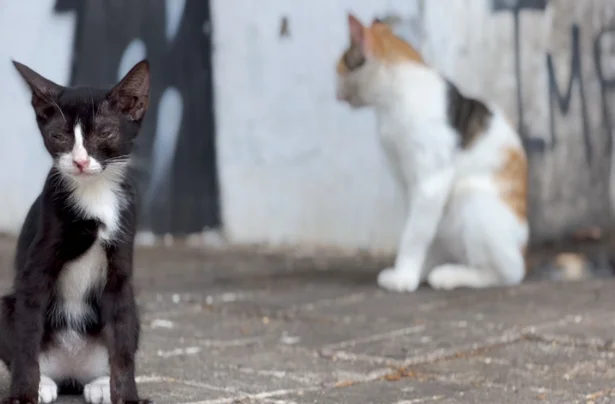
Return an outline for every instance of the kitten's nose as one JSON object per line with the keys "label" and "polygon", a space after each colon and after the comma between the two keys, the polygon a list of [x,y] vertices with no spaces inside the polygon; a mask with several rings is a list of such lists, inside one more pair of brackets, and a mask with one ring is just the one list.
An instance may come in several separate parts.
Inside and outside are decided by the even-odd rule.
{"label": "kitten's nose", "polygon": [[74,159],[73,162],[74,166],[76,167],[81,171],[82,171],[88,167],[90,163],[89,158],[85,158],[87,159]]}

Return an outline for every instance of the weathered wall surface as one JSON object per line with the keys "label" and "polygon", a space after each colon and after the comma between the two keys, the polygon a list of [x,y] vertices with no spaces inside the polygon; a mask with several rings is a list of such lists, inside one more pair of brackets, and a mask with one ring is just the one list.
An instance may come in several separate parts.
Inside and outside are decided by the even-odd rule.
{"label": "weathered wall surface", "polygon": [[526,142],[531,164],[530,196],[533,232],[536,239],[550,238],[589,225],[609,225],[613,200],[611,173],[612,140],[615,121],[615,3],[608,0],[527,0],[523,1],[487,0],[482,1],[456,0],[451,2],[451,13],[444,14],[436,8],[442,1],[427,2],[423,19],[424,35],[423,48],[430,61],[469,92],[496,101],[517,122]]}
{"label": "weathered wall surface", "polygon": [[[351,9],[364,19],[370,19],[383,10],[394,10],[406,17],[418,14],[417,2],[403,0],[380,2],[361,0],[293,2],[282,0],[269,1],[266,7],[241,0],[215,0],[212,9],[214,24],[214,65],[217,137],[223,218],[226,233],[231,240],[241,243],[251,242],[330,245],[354,248],[388,249],[396,244],[403,213],[400,199],[377,141],[373,114],[369,111],[354,112],[335,101],[335,63],[347,41],[347,12]],[[286,17],[287,33],[281,32]]]}
{"label": "weathered wall surface", "polygon": [[[377,143],[372,113],[350,111],[333,100],[334,83],[333,66],[347,39],[345,12],[350,9],[365,21],[389,15],[397,19],[396,30],[424,51],[427,61],[469,93],[498,103],[518,125],[526,141],[531,166],[530,197],[533,233],[537,240],[549,239],[590,225],[609,225],[613,198],[610,179],[613,130],[615,123],[615,3],[610,0],[517,0],[459,0],[391,1],[385,4],[368,1],[316,2],[318,7],[272,2],[266,7],[241,8],[225,0],[214,7],[215,21],[218,142],[223,202],[224,222],[231,239],[241,242],[300,243],[394,249],[402,218],[400,202]],[[278,30],[282,16],[288,17],[289,36],[280,36]]]}
{"label": "weathered wall surface", "polygon": [[[203,117],[215,111],[215,123],[203,128],[203,141],[211,138],[211,127],[215,127],[215,143],[208,141],[203,159],[216,160],[182,183],[181,198],[170,204],[178,213],[169,213],[167,219],[181,214],[187,228],[196,203],[220,200],[220,221],[214,208],[203,222],[218,223],[230,242],[245,243],[318,245],[386,251],[394,250],[403,219],[401,200],[379,146],[372,111],[353,111],[335,101],[334,63],[347,42],[346,13],[351,10],[366,22],[375,17],[396,16],[395,30],[422,49],[428,62],[471,94],[497,102],[521,128],[531,160],[531,219],[535,238],[544,240],[590,225],[610,226],[615,193],[611,183],[613,135],[615,128],[615,1],[606,0],[351,0],[297,2],[271,0],[265,5],[239,0],[211,0],[211,20],[197,23],[184,15],[194,1],[151,0],[149,17],[160,20],[153,30],[145,22],[138,26],[117,22],[122,41],[111,42],[101,53],[100,71],[81,64],[90,42],[74,41],[75,31],[88,29],[81,22],[99,1],[50,0],[20,1],[0,0],[0,118],[2,122],[4,147],[0,148],[0,231],[16,232],[50,165],[30,112],[27,93],[9,61],[17,58],[64,85],[91,77],[104,81],[113,80],[134,50],[158,58],[167,47],[148,46],[148,37],[159,35],[174,49],[181,38],[185,50],[190,27],[205,50],[212,35],[212,52],[190,59],[190,63],[213,56],[213,90],[203,99]],[[145,169],[151,176],[167,178],[165,198],[174,198],[186,167],[199,158],[188,152],[196,129],[171,108],[154,114],[146,149],[151,148]],[[162,56],[168,66],[160,69],[158,96],[182,76],[181,61],[170,63],[170,57]],[[132,0],[130,10],[139,10],[138,0]],[[212,184],[217,176],[220,195]],[[191,108],[202,108],[185,98]],[[113,58],[104,57],[105,52],[115,52]],[[163,174],[153,168],[166,167]],[[106,18],[108,24],[119,19]],[[174,119],[160,118],[172,114]]]}

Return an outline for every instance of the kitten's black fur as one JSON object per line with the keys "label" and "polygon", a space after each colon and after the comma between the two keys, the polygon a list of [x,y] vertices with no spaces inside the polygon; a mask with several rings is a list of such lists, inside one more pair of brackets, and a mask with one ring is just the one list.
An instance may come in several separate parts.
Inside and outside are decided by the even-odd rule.
{"label": "kitten's black fur", "polygon": [[[40,377],[39,354],[47,349],[55,333],[68,329],[77,331],[85,338],[97,338],[103,341],[108,351],[112,403],[117,404],[143,404],[152,402],[139,398],[135,380],[135,356],[138,346],[140,327],[132,286],[133,246],[136,227],[136,206],[134,188],[125,175],[117,188],[125,202],[120,209],[120,230],[102,244],[108,264],[105,282],[93,287],[86,300],[94,315],[75,322],[53,309],[59,302],[55,287],[64,265],[87,251],[94,243],[105,225],[101,220],[78,211],[70,200],[72,190],[55,164],[47,176],[43,190],[30,209],[19,237],[15,262],[14,292],[2,298],[0,309],[0,358],[11,371],[10,396],[1,403],[20,404],[37,404]],[[60,155],[70,151],[74,142],[73,130],[77,121],[82,125],[85,149],[105,168],[108,162],[128,157],[148,106],[149,88],[149,63],[142,60],[127,74],[122,81],[110,90],[87,88],[66,88],[49,81],[22,64],[14,63],[32,91],[32,103],[45,146],[55,161]],[[61,380],[58,385],[74,385],[74,380]]]}

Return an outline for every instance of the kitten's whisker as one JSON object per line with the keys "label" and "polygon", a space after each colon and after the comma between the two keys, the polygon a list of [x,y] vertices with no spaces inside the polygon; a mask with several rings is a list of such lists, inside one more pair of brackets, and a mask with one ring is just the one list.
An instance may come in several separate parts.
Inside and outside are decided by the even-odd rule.
{"label": "kitten's whisker", "polygon": [[88,87],[88,90],[90,94],[92,110],[92,114],[93,120],[96,116],[96,111],[94,103],[94,101],[92,93],[91,88]]}
{"label": "kitten's whisker", "polygon": [[58,104],[50,97],[46,95],[43,95],[45,99],[53,104],[58,110],[59,111],[63,118],[64,122],[66,122],[66,118],[63,112]]}

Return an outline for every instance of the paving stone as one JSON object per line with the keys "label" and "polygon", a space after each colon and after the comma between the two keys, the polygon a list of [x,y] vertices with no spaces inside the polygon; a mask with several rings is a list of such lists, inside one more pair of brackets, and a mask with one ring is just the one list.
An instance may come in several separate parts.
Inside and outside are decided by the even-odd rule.
{"label": "paving stone", "polygon": [[611,388],[615,379],[615,352],[581,348],[553,343],[544,343],[532,341],[521,341],[485,350],[475,355],[461,356],[457,359],[445,360],[427,365],[420,365],[412,369],[418,371],[436,375],[441,378],[465,385],[479,386],[483,384],[492,385],[508,386],[517,390],[525,390],[529,389],[568,392],[578,396],[585,395]]}
{"label": "paving stone", "polygon": [[179,380],[202,383],[232,392],[252,394],[261,393],[271,390],[281,390],[320,387],[368,379],[390,371],[380,365],[361,362],[355,363],[346,361],[336,362],[320,356],[317,352],[281,346],[270,347],[261,345],[217,348],[204,348],[187,341],[170,351],[150,351],[151,345],[139,354],[140,373],[158,373],[164,368],[164,375]]}
{"label": "paving stone", "polygon": [[383,381],[375,381],[375,382],[290,395],[282,397],[281,403],[314,404],[328,403],[345,404],[422,404],[485,403],[510,404],[530,403],[551,404],[562,404],[563,392],[551,392],[547,394],[540,391],[513,391],[503,387],[475,387],[437,381],[421,381],[414,378],[408,378],[393,382]]}
{"label": "paving stone", "polygon": [[[137,364],[139,387],[144,396],[151,396],[159,404],[230,404],[253,403],[273,404],[308,403],[330,404],[491,403],[503,404],[532,403],[615,403],[615,348],[610,340],[615,333],[612,309],[615,305],[614,279],[571,283],[528,282],[517,287],[439,292],[424,287],[411,294],[387,293],[376,286],[377,271],[387,263],[368,257],[303,256],[295,254],[276,254],[248,249],[211,251],[181,248],[139,249],[136,258],[136,279],[143,330]],[[0,291],[10,287],[14,241],[0,240]],[[0,395],[7,394],[8,374],[3,368],[0,372]],[[81,398],[62,398],[58,403],[82,403]]]}
{"label": "paving stone", "polygon": [[597,314],[589,313],[582,315],[574,315],[568,316],[554,324],[542,327],[536,330],[537,335],[546,340],[565,342],[581,345],[584,344],[592,346],[610,348],[614,347],[615,329],[615,316],[611,313],[601,313],[599,309]]}

